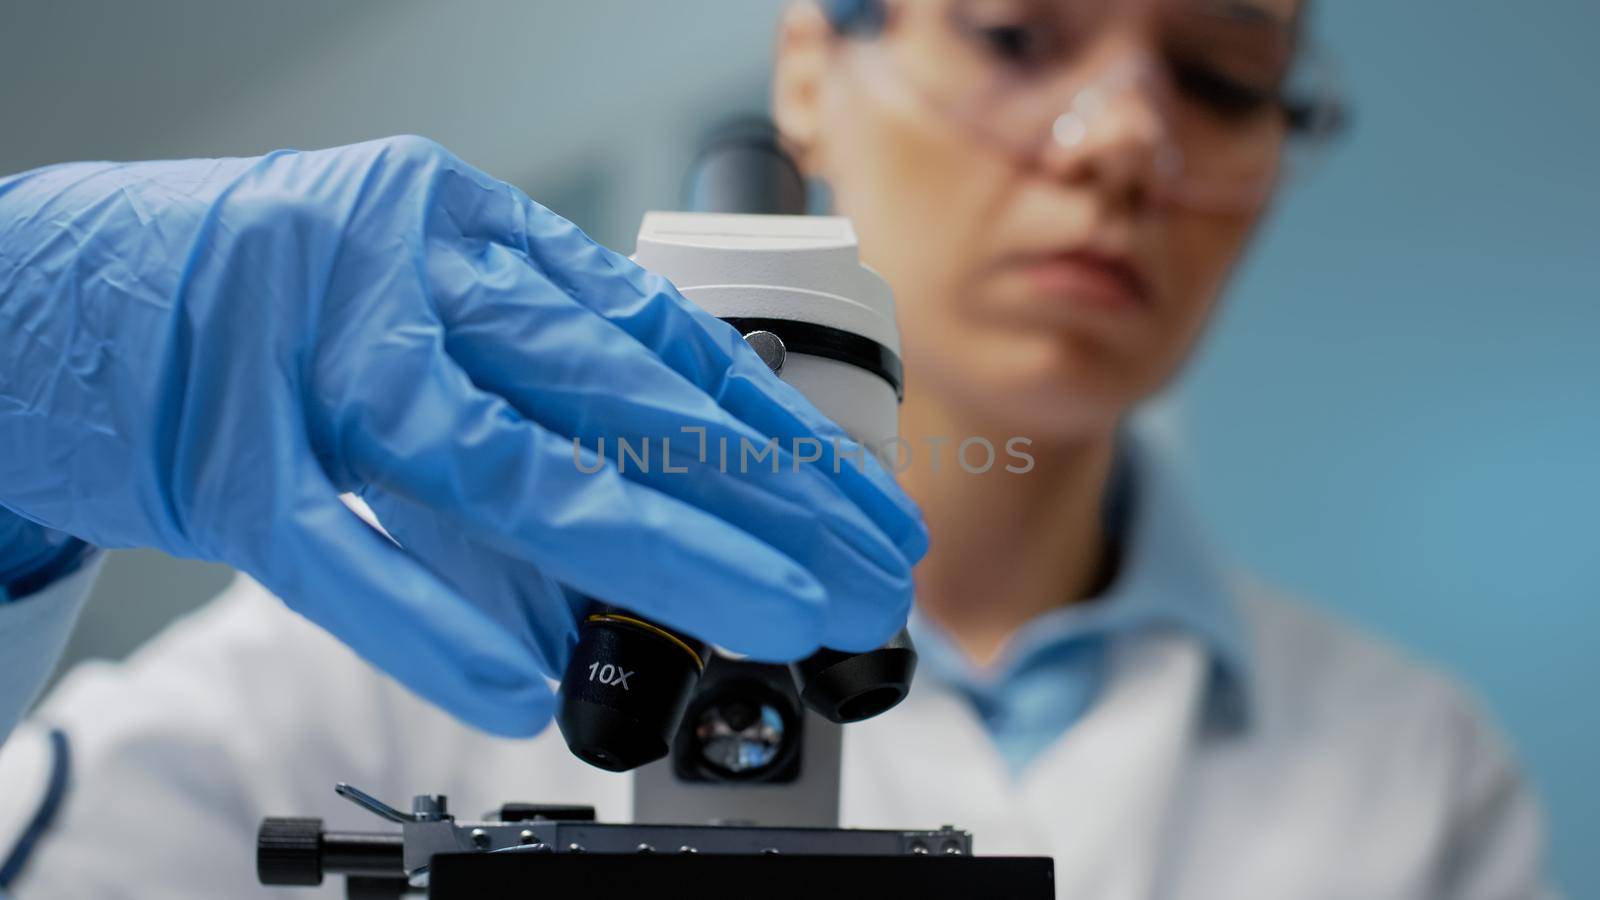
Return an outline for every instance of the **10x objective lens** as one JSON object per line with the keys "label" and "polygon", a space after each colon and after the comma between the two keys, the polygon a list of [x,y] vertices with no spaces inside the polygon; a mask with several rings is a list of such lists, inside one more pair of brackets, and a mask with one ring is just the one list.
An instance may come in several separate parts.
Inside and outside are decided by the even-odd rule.
{"label": "10x objective lens", "polygon": [[557,725],[573,753],[590,764],[611,771],[623,772],[666,756],[706,661],[706,645],[616,608],[596,604],[588,610],[579,632],[579,641],[565,672],[558,700]]}

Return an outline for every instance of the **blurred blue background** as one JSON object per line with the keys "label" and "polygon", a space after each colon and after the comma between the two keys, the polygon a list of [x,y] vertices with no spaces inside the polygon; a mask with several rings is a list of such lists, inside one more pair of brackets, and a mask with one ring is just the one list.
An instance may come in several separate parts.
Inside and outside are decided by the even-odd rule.
{"label": "blurred blue background", "polygon": [[[1515,740],[1550,809],[1556,873],[1570,897],[1600,897],[1600,782],[1591,766],[1600,754],[1600,663],[1593,648],[1600,625],[1600,141],[1600,4],[1585,0],[1513,4],[1488,0],[1332,0],[1320,6],[1318,32],[1338,62],[1356,107],[1356,130],[1313,177],[1296,187],[1265,231],[1203,353],[1160,410],[1175,432],[1203,512],[1232,553],[1278,583],[1358,620],[1460,675],[1484,697]],[[626,250],[643,210],[675,206],[682,168],[706,129],[734,112],[760,108],[778,0],[702,2],[340,2],[105,4],[70,1],[0,6],[0,173],[66,159],[256,154],[280,146],[327,146],[405,131],[429,135]],[[227,571],[141,552],[117,554],[71,649],[72,657],[118,656],[219,587]]]}
{"label": "blurred blue background", "polygon": [[1594,53],[1600,8],[1593,0],[1383,2],[1336,0],[1320,5],[1319,35],[1337,57],[1356,106],[1356,130],[1319,173],[1294,191],[1264,235],[1202,356],[1176,394],[1176,413],[1194,483],[1207,516],[1234,553],[1274,580],[1360,621],[1455,672],[1476,688],[1514,739],[1550,810],[1555,866],[1570,897],[1600,897],[1600,699],[1596,641],[1600,631],[1600,63]]}

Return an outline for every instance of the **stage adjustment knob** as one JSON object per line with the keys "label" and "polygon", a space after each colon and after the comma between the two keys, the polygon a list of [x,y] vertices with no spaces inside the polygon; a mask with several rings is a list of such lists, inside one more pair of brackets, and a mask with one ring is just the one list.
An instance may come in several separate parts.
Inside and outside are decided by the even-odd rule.
{"label": "stage adjustment knob", "polygon": [[258,881],[263,885],[286,886],[318,886],[323,882],[322,843],[323,821],[318,818],[265,818],[258,831],[257,854]]}

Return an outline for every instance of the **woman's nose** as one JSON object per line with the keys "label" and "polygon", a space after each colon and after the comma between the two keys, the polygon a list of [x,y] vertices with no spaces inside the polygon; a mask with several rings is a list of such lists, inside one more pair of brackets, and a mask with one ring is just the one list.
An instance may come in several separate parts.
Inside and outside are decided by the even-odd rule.
{"label": "woman's nose", "polygon": [[1053,122],[1040,157],[1041,168],[1054,178],[1104,191],[1110,203],[1139,206],[1158,194],[1162,184],[1175,177],[1182,165],[1181,154],[1174,141],[1157,78],[1149,62],[1135,55],[1110,63],[1076,91]]}

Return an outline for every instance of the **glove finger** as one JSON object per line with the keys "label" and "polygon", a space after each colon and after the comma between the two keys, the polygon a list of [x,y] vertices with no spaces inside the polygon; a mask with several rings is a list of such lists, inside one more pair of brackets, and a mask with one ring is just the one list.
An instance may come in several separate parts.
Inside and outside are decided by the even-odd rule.
{"label": "glove finger", "polygon": [[625,478],[587,451],[575,456],[573,442],[524,419],[502,399],[477,390],[449,358],[438,352],[425,369],[410,368],[380,381],[379,388],[402,378],[409,389],[404,405],[378,398],[351,404],[355,409],[382,411],[383,417],[343,428],[346,463],[371,490],[391,493],[461,524],[486,546],[531,563],[557,582],[739,651],[769,658],[795,658],[819,646],[828,612],[826,592],[801,564],[756,536],[705,510]]}
{"label": "glove finger", "polygon": [[[454,356],[420,351],[404,354],[403,371],[371,382],[407,384],[412,398],[405,404],[360,403],[361,409],[386,409],[385,419],[346,429],[348,446],[362,449],[369,480],[404,467],[417,471],[404,488],[419,502],[438,509],[462,507],[461,492],[470,492],[470,508],[456,513],[486,540],[505,536],[515,521],[542,507],[551,480],[592,479],[579,469],[569,437],[583,437],[590,448],[609,436],[607,476],[623,475],[616,439],[627,438],[653,458],[650,464],[626,466],[628,479],[702,510],[787,555],[823,584],[829,608],[823,640],[842,649],[859,649],[887,639],[903,625],[911,599],[910,565],[882,532],[831,480],[810,466],[797,465],[786,449],[767,449],[771,439],[739,421],[602,318],[567,299],[505,249],[479,253],[477,271],[492,270],[496,277],[475,280],[521,300],[476,307],[482,314],[461,320],[445,339]],[[477,387],[513,391],[530,423],[503,400]],[[526,449],[538,442],[554,442],[543,470]],[[746,447],[769,454],[752,464],[741,455]],[[725,466],[718,445],[729,449]],[[526,548],[514,552],[531,559]]]}
{"label": "glove finger", "polygon": [[585,600],[558,584],[525,559],[509,556],[475,539],[456,517],[414,503],[390,491],[370,489],[361,497],[385,530],[411,555],[418,559],[459,594],[476,605],[510,633],[516,634],[538,655],[545,672],[562,673],[577,635],[577,617]]}
{"label": "glove finger", "polygon": [[281,505],[270,564],[246,569],[291,607],[341,640],[366,660],[396,678],[414,692],[475,727],[504,736],[529,736],[543,729],[553,713],[553,698],[538,658],[511,633],[344,506],[320,469],[310,464],[302,473],[293,496]]}
{"label": "glove finger", "polygon": [[[450,222],[464,236],[519,250],[540,276],[656,354],[674,372],[760,432],[788,444],[796,438],[819,438],[824,448],[815,466],[835,480],[843,491],[895,543],[904,557],[915,563],[926,551],[926,530],[915,506],[871,454],[858,454],[856,444],[797,391],[774,376],[734,330],[691,303],[661,277],[647,272],[625,257],[598,245],[571,223],[529,199],[514,188],[475,172],[437,192],[437,202],[451,211]],[[487,318],[501,327],[527,318],[527,310],[516,308],[526,295],[507,294],[492,287],[493,273],[480,271],[478,246],[471,255],[452,260],[430,253],[430,271],[436,273],[440,263],[464,277],[444,278],[438,300],[451,330],[462,319]],[[492,386],[479,382],[527,409],[514,384]],[[497,343],[513,344],[527,329],[487,336]],[[844,456],[835,452],[836,441],[844,446]],[[482,347],[457,359],[478,356]],[[472,370],[475,380],[487,374]]]}
{"label": "glove finger", "polygon": [[574,298],[656,353],[669,367],[751,426],[786,443],[798,437],[819,438],[826,446],[817,466],[831,475],[845,493],[888,534],[908,560],[917,561],[926,551],[926,531],[915,505],[869,453],[839,460],[833,448],[835,440],[851,443],[850,437],[794,388],[780,381],[734,329],[690,302],[667,280],[644,270],[624,256],[599,245],[570,223],[547,212],[529,217],[527,251],[535,266],[547,273],[561,273],[559,281]]}

